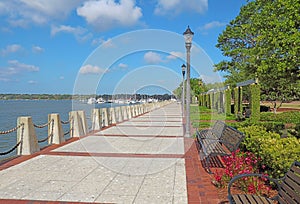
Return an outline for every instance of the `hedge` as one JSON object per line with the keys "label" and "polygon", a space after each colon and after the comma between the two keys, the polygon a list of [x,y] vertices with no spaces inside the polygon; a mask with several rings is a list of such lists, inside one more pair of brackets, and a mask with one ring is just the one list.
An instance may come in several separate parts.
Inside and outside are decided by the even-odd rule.
{"label": "hedge", "polygon": [[281,178],[286,172],[294,160],[300,161],[300,140],[295,137],[280,138],[280,135],[276,133],[267,131],[265,127],[254,125],[251,126],[238,128],[238,130],[245,134],[245,138],[242,144],[242,149],[247,150],[253,152],[256,156],[261,158],[262,165],[267,165],[266,172],[267,174],[274,178]]}

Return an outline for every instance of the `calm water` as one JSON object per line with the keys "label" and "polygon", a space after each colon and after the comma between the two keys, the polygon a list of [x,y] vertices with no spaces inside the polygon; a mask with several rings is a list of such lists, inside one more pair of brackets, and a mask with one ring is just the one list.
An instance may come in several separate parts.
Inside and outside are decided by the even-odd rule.
{"label": "calm water", "polygon": [[[90,105],[69,100],[0,100],[0,131],[4,131],[9,130],[17,126],[17,118],[21,116],[31,116],[34,124],[41,125],[47,123],[48,118],[48,114],[53,113],[59,113],[62,121],[68,121],[68,115],[70,111],[75,110],[85,110],[88,120],[88,124],[90,124],[89,120],[92,107],[93,108],[97,108],[113,106],[117,106],[119,104],[96,104]],[[0,153],[5,152],[13,147],[16,143],[17,137],[15,132],[8,134],[0,135]],[[36,133],[39,140],[46,138],[48,134],[47,131],[47,127],[43,128],[36,128]],[[8,157],[16,155],[16,151],[4,156],[0,156],[0,160]],[[69,129],[69,125],[63,125],[64,132],[67,132]],[[47,142],[38,144],[42,147],[46,146]],[[70,137],[66,134],[66,138]]]}

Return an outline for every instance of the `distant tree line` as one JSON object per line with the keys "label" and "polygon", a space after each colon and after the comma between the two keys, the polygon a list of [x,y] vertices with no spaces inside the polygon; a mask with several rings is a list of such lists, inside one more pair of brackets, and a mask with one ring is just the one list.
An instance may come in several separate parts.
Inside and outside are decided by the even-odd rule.
{"label": "distant tree line", "polygon": [[0,100],[73,100],[71,99],[78,100],[85,100],[89,98],[97,98],[95,99],[102,98],[103,100],[122,99],[126,99],[139,100],[153,98],[151,99],[165,100],[169,100],[173,97],[174,99],[174,96],[169,94],[156,94],[152,95],[142,94],[117,94],[111,95],[107,94],[99,95],[94,94],[88,95],[81,95],[61,94],[0,94]]}
{"label": "distant tree line", "polygon": [[0,100],[68,100],[72,99],[72,95],[66,94],[0,94]]}

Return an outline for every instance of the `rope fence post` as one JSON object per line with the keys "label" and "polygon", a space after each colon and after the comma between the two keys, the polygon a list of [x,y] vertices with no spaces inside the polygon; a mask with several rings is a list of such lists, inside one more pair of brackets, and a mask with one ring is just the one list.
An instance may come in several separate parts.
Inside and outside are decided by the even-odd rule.
{"label": "rope fence post", "polygon": [[73,137],[79,137],[83,135],[84,135],[84,133],[82,123],[78,113],[78,111],[71,111],[69,114],[69,118],[72,118],[72,122],[70,124],[70,128],[71,132],[70,136]]}
{"label": "rope fence post", "polygon": [[87,120],[86,116],[85,111],[81,110],[76,112],[78,112],[78,115],[82,125],[83,135],[89,134],[88,133],[88,129]]}
{"label": "rope fence post", "polygon": [[126,107],[127,111],[127,118],[130,119],[132,118],[132,114],[130,105]]}
{"label": "rope fence post", "polygon": [[126,106],[122,106],[121,109],[122,110],[123,120],[127,120],[128,119],[127,108]]}
{"label": "rope fence post", "polygon": [[102,126],[102,115],[100,109],[92,109],[92,130],[100,130]]}
{"label": "rope fence post", "polygon": [[103,122],[103,126],[107,127],[109,124],[108,113],[108,109],[107,108],[103,108],[102,111]]}
{"label": "rope fence post", "polygon": [[61,121],[60,119],[60,115],[56,113],[51,113],[53,114],[48,114],[48,121],[52,121],[53,124],[48,126],[48,135],[52,135],[49,138],[48,143],[51,144],[60,144],[64,142],[65,142],[64,134]]}
{"label": "rope fence post", "polygon": [[109,108],[110,123],[110,125],[115,124],[116,124],[116,119],[115,108],[111,108],[113,107]]}
{"label": "rope fence post", "polygon": [[21,145],[18,146],[17,151],[17,155],[29,155],[34,153],[40,151],[40,147],[39,147],[37,138],[34,126],[31,117],[18,117],[17,121],[17,125],[23,124],[23,129],[21,128],[18,129],[17,134],[17,143],[21,142]]}

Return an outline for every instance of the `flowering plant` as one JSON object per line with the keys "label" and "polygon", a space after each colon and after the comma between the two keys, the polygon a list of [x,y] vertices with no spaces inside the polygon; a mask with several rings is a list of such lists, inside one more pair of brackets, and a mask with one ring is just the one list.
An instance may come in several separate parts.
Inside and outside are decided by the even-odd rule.
{"label": "flowering plant", "polygon": [[[262,166],[259,168],[260,158],[257,158],[253,153],[249,152],[241,152],[239,149],[234,152],[232,152],[230,156],[226,156],[222,157],[223,161],[225,165],[225,169],[220,171],[216,170],[214,174],[213,183],[218,187],[222,188],[228,185],[229,181],[235,176],[240,174],[259,173],[259,169],[263,169],[266,167]],[[260,195],[265,194],[269,194],[270,188],[265,184],[266,178],[250,177],[244,177],[236,181],[238,188],[244,192]]]}

